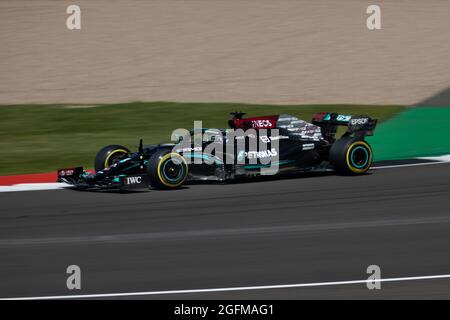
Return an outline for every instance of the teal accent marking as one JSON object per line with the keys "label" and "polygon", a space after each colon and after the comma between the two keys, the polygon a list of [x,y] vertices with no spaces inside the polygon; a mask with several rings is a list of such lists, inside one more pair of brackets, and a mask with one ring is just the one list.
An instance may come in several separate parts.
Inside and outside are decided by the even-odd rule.
{"label": "teal accent marking", "polygon": [[135,167],[140,166],[140,163],[133,165],[125,169],[122,169],[125,171]]}
{"label": "teal accent marking", "polygon": [[[352,150],[350,155],[350,159],[352,163],[353,166],[360,169],[361,168],[363,168],[367,163],[369,159],[369,156],[367,151],[364,147],[360,146],[358,146]],[[353,160],[353,155],[356,150],[359,150],[357,149],[361,149],[365,152],[366,156],[364,163],[361,165],[357,165]]]}
{"label": "teal accent marking", "polygon": [[[256,164],[254,165],[247,165],[243,167],[246,169],[254,169],[263,168],[267,168],[271,166],[271,164]],[[291,163],[296,162],[293,160],[287,160],[283,161],[277,162],[272,163],[272,165],[282,165]]]}
{"label": "teal accent marking", "polygon": [[[205,154],[199,155],[195,154],[191,154],[187,153],[182,155],[185,157],[194,158],[200,158],[208,160],[212,158],[211,157]],[[223,162],[219,159],[215,157],[213,157],[214,160],[216,164],[223,164]]]}

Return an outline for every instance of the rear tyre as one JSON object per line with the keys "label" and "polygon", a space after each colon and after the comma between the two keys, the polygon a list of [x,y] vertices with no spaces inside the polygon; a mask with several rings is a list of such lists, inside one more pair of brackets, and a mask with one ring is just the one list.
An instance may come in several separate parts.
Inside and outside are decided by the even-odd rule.
{"label": "rear tyre", "polygon": [[108,145],[100,150],[97,154],[95,158],[95,168],[96,172],[101,171],[104,169],[109,167],[114,164],[128,157],[130,152],[127,148],[120,145]]}
{"label": "rear tyre", "polygon": [[369,169],[372,164],[373,154],[370,145],[365,141],[360,139],[349,137],[343,137],[335,142],[331,147],[329,156],[331,164],[332,164],[336,172],[347,175],[351,175],[364,174]]}
{"label": "rear tyre", "polygon": [[151,186],[160,189],[175,189],[180,187],[185,182],[188,175],[188,166],[184,157],[177,153],[171,152],[171,150],[161,150],[158,151],[150,157],[148,165],[148,175]]}

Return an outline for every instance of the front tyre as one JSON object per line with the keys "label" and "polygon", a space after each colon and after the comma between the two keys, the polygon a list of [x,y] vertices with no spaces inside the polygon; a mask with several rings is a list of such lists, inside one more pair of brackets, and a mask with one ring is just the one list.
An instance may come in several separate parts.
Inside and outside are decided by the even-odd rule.
{"label": "front tyre", "polygon": [[188,175],[188,166],[184,157],[177,153],[172,152],[169,150],[162,150],[158,151],[150,157],[148,165],[148,173],[150,184],[154,187],[160,189],[175,189],[181,186],[185,182]]}
{"label": "front tyre", "polygon": [[364,174],[369,169],[372,164],[373,154],[370,145],[365,141],[360,139],[349,137],[343,137],[334,143],[331,148],[329,158],[336,172],[342,174],[351,175]]}
{"label": "front tyre", "polygon": [[127,148],[120,145],[108,145],[100,150],[97,154],[95,160],[95,168],[96,172],[101,171],[106,168],[108,168],[114,164],[128,157],[130,152]]}

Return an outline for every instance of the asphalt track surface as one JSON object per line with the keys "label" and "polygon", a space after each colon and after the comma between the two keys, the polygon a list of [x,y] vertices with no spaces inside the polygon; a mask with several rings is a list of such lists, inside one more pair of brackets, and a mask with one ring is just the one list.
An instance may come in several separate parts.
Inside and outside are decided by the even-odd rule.
{"label": "asphalt track surface", "polygon": [[[176,191],[147,191],[122,194],[111,192],[84,192],[65,190],[0,193],[0,297],[30,297],[81,294],[112,293],[290,284],[367,279],[366,267],[379,264],[383,278],[450,274],[450,163],[374,170],[365,176],[347,177],[330,175],[306,176],[288,179],[217,185],[191,185]],[[225,292],[157,295],[143,295],[134,298],[169,299],[253,299],[353,298],[357,299],[450,298],[450,279],[430,279],[414,281],[382,283],[382,290],[368,290],[365,284],[355,284],[318,287]],[[73,264],[80,265],[82,272],[82,289],[69,291],[66,287],[66,267]]]}

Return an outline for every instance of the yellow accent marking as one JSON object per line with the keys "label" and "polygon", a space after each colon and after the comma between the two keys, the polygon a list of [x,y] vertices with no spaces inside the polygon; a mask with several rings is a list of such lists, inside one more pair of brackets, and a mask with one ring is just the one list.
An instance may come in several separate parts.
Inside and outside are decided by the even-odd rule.
{"label": "yellow accent marking", "polygon": [[[364,141],[356,141],[350,145],[347,151],[346,156],[346,160],[347,166],[352,172],[357,173],[363,173],[367,171],[370,167],[370,165],[372,162],[372,151],[369,145]],[[354,146],[358,146],[356,145],[362,145],[366,147],[369,153],[368,166],[360,169],[355,167],[351,165],[349,157],[350,157],[350,152]]]}
{"label": "yellow accent marking", "polygon": [[128,151],[127,151],[123,149],[116,149],[109,153],[107,157],[105,160],[104,164],[104,168],[108,168],[109,166],[108,164],[109,160],[113,154],[120,152],[122,152],[128,154]]}
{"label": "yellow accent marking", "polygon": [[[176,153],[168,153],[161,158],[158,164],[157,171],[158,176],[161,182],[166,186],[170,188],[175,188],[183,184],[187,177],[187,168],[188,170],[187,164],[185,158]],[[165,179],[161,174],[161,166],[167,159],[172,157],[172,155],[173,155],[180,158],[183,163],[185,164],[185,168],[186,172],[185,176],[179,183],[175,185],[168,183]]]}

